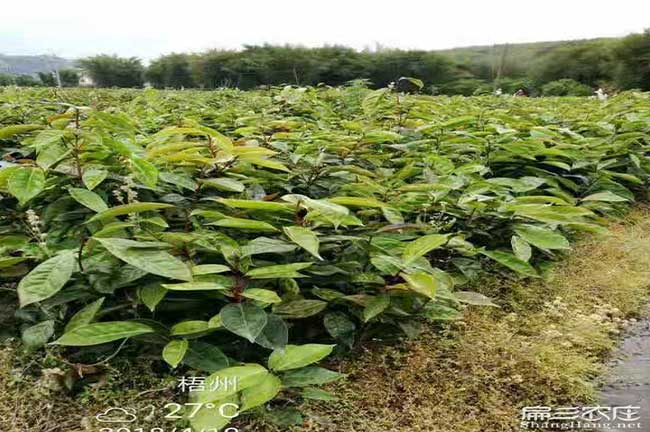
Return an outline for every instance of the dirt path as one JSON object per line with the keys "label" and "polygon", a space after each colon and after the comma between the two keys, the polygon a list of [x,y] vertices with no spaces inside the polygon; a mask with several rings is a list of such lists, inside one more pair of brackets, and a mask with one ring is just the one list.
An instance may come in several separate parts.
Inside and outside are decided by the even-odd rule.
{"label": "dirt path", "polygon": [[[639,407],[641,429],[632,429],[641,432],[650,432],[650,318],[645,318],[630,325],[626,332],[625,338],[619,348],[611,370],[605,377],[605,383],[601,390],[600,399],[602,406],[630,406]],[[630,428],[622,429],[614,427],[605,430],[615,432],[626,430]],[[650,309],[647,308],[643,316],[650,317]]]}

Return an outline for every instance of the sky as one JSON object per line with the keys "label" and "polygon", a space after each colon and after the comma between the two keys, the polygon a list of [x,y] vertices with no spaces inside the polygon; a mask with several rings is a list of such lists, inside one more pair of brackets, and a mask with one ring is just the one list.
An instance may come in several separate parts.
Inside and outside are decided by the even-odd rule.
{"label": "sky", "polygon": [[29,55],[46,54],[75,58],[103,53],[139,57],[146,61],[171,52],[198,52],[213,48],[237,49],[248,44],[290,44],[308,46],[343,45],[359,49],[372,48],[379,44],[386,47],[409,49],[441,49],[463,46],[620,36],[650,27],[650,1],[646,0],[518,0],[442,0],[401,0],[330,0],[326,1],[294,0],[174,0],[111,0],[107,1],[69,0],[62,2],[39,0],[3,1],[0,10],[0,53]]}

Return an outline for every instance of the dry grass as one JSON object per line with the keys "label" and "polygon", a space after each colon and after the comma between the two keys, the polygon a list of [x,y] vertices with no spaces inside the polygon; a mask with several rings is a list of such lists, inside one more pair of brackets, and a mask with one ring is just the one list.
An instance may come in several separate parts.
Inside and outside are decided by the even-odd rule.
{"label": "dry grass", "polygon": [[[442,331],[432,331],[415,340],[391,347],[371,347],[359,358],[339,363],[337,368],[351,376],[348,381],[332,386],[340,401],[303,406],[307,421],[302,432],[407,432],[495,432],[516,431],[520,407],[528,405],[566,405],[589,400],[593,395],[593,379],[599,372],[603,359],[612,347],[624,318],[635,315],[650,293],[650,209],[639,209],[611,228],[611,233],[603,238],[590,237],[581,242],[545,282],[486,281],[475,289],[500,300],[501,309],[469,308],[463,320]],[[98,383],[73,396],[57,392],[39,371],[57,366],[55,361],[25,357],[11,347],[0,352],[0,383],[0,432],[73,432],[98,430],[88,418],[109,406],[144,406],[152,403],[159,405],[174,399],[165,392],[141,394],[143,390],[166,387],[169,382],[152,374],[149,363],[114,366],[116,370],[106,372]],[[250,424],[240,430],[248,432],[273,429],[260,424]]]}
{"label": "dry grass", "polygon": [[561,406],[589,401],[594,395],[594,378],[600,370],[603,358],[613,346],[624,318],[634,316],[650,294],[650,209],[639,209],[622,221],[611,226],[611,233],[602,238],[591,237],[579,243],[565,261],[554,270],[549,281],[518,284],[490,281],[476,289],[504,300],[501,310],[473,309],[446,333],[430,333],[403,346],[374,349],[359,359],[341,364],[342,371],[351,374],[350,380],[335,389],[342,395],[340,402],[305,407],[311,419],[306,431],[351,431],[494,432],[519,430],[518,421],[521,407],[529,405]]}
{"label": "dry grass", "polygon": [[[99,432],[101,425],[95,421],[94,416],[110,407],[122,407],[140,410],[150,405],[160,407],[173,399],[174,378],[153,372],[151,360],[128,363],[116,362],[110,367],[100,367],[82,378],[77,377],[77,384],[82,384],[70,391],[65,388],[65,372],[71,369],[53,356],[51,350],[43,359],[42,354],[30,355],[23,352],[13,344],[0,348],[0,393],[2,397],[0,405],[0,432]],[[145,419],[139,426],[149,428],[161,424],[155,419]],[[116,430],[129,424],[108,424]]]}

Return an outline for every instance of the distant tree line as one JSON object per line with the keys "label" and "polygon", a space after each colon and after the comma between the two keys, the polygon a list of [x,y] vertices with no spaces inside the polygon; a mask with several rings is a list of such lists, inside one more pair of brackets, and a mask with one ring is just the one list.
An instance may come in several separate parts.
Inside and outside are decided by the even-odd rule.
{"label": "distant tree line", "polygon": [[5,86],[14,85],[24,87],[36,87],[40,86],[53,87],[58,86],[60,81],[61,87],[75,87],[79,85],[80,75],[80,71],[73,69],[62,69],[57,72],[59,76],[58,80],[55,72],[39,72],[36,77],[29,75],[15,75],[0,73],[0,86]]}
{"label": "distant tree line", "polygon": [[[98,87],[142,87],[147,83],[156,88],[203,88],[234,87],[249,89],[267,85],[341,85],[356,79],[365,79],[374,87],[383,87],[403,76],[420,78],[425,84],[424,92],[435,94],[488,94],[500,87],[506,94],[522,89],[533,95],[590,95],[594,88],[650,90],[650,30],[622,38],[585,41],[568,41],[540,51],[539,55],[529,56],[525,61],[507,52],[507,46],[491,55],[492,63],[486,62],[487,55],[458,58],[441,52],[406,50],[357,51],[349,48],[337,46],[310,48],[290,46],[246,46],[242,51],[214,50],[196,54],[176,53],[159,57],[145,67],[139,59],[100,55],[79,60],[79,65]],[[0,85],[12,84],[21,85],[57,85],[53,74],[41,74],[39,81],[31,77],[15,77],[9,83],[7,76],[0,75]],[[62,84],[71,86],[79,84],[79,75],[73,71],[58,71]]]}

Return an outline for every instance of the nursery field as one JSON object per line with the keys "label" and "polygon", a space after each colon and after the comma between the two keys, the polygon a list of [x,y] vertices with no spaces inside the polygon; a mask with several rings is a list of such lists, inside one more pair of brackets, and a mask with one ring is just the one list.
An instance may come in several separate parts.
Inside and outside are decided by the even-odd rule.
{"label": "nursery field", "polygon": [[573,241],[584,233],[604,233],[605,225],[623,217],[634,203],[650,199],[650,94],[625,92],[604,102],[592,98],[434,97],[354,86],[336,88],[273,88],[265,90],[182,91],[0,88],[0,336],[18,339],[29,356],[54,356],[74,366],[61,379],[70,392],[78,392],[95,367],[108,362],[152,360],[156,371],[179,378],[175,397],[160,415],[167,427],[205,432],[260,419],[285,427],[302,424],[307,416],[295,408],[312,399],[320,404],[337,397],[335,384],[346,376],[330,366],[335,358],[352,358],[366,344],[391,344],[442,328],[474,309],[499,307],[501,292],[481,290],[480,280],[487,275],[513,280],[544,281],[553,263],[568,259]]}

